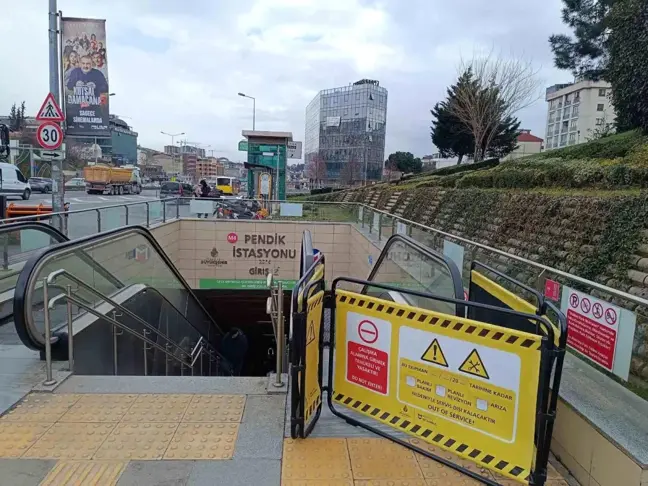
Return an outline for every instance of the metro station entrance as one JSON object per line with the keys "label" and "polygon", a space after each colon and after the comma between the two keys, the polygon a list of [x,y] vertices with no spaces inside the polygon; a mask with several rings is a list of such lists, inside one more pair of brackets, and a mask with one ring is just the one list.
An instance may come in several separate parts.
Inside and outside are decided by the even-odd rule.
{"label": "metro station entrance", "polygon": [[[550,446],[567,337],[565,316],[534,290],[477,261],[471,266],[466,301],[460,271],[451,260],[403,235],[394,235],[388,240],[375,266],[381,265],[379,282],[375,267],[368,280],[345,277],[333,279],[330,292],[325,289],[325,255],[315,255],[306,231],[302,244],[301,278],[293,291],[290,335],[291,437],[306,439],[316,427],[323,408],[324,394],[329,412],[350,424],[379,435],[488,485],[498,484],[460,465],[462,459],[493,471],[496,478],[541,486],[546,482]],[[395,253],[410,252],[404,260],[411,263],[422,256],[433,265],[432,277],[419,286],[388,280]],[[409,435],[441,450],[456,454],[457,463],[408,441]]]}

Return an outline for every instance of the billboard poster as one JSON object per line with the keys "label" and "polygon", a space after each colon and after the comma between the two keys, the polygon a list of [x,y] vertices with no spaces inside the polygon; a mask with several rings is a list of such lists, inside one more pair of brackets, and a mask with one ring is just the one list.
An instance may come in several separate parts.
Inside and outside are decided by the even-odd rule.
{"label": "billboard poster", "polygon": [[63,89],[66,114],[67,135],[102,137],[110,136],[109,125],[109,95],[106,44],[105,20],[94,19],[62,18],[61,22],[62,38],[62,59]]}

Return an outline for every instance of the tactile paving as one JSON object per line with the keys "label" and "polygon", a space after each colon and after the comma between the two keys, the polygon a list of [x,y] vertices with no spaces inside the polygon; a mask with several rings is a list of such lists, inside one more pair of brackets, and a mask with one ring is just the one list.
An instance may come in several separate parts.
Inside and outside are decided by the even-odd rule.
{"label": "tactile paving", "polygon": [[313,479],[307,480],[290,480],[282,479],[281,486],[354,486],[354,482],[351,480],[319,480]]}
{"label": "tactile paving", "polygon": [[164,459],[197,460],[224,460],[232,458],[235,450],[239,424],[221,423],[180,423],[164,455]]}
{"label": "tactile paving", "polygon": [[63,394],[59,395],[48,393],[30,393],[12,409],[5,414],[0,420],[4,421],[19,422],[35,422],[52,423],[57,421],[79,400],[80,395]]}
{"label": "tactile paving", "polygon": [[40,423],[18,423],[6,422],[0,424],[0,458],[15,458],[20,457],[50,428],[52,424]]}
{"label": "tactile paving", "polygon": [[245,395],[194,395],[183,417],[182,422],[241,422],[242,417],[245,404]]}
{"label": "tactile paving", "polygon": [[108,486],[115,486],[128,463],[124,461],[59,461],[52,469],[40,484],[40,486],[72,486],[83,485]]}
{"label": "tactile paving", "polygon": [[169,423],[119,423],[97,451],[93,458],[105,460],[109,459],[118,460],[132,459],[137,460],[153,460],[162,458],[179,424]]}
{"label": "tactile paving", "polygon": [[146,394],[138,396],[121,420],[123,422],[135,422],[139,423],[152,422],[170,422],[177,423],[181,421],[192,399],[192,395],[185,395]]}
{"label": "tactile paving", "polygon": [[397,444],[386,439],[371,438],[371,439],[351,438],[347,440],[354,480],[375,479],[384,479],[388,480],[403,479],[418,479],[423,480],[423,476],[413,452]]}
{"label": "tactile paving", "polygon": [[284,443],[282,467],[282,477],[285,481],[290,480],[352,480],[351,468],[345,439],[319,438],[310,438],[306,440],[285,439]]}
{"label": "tactile paving", "polygon": [[119,422],[123,417],[132,405],[137,397],[137,395],[107,394],[82,395],[75,404],[61,417],[60,422],[94,423],[99,422]]}
{"label": "tactile paving", "polygon": [[[452,485],[469,486],[483,484],[478,481],[436,461],[419,454],[415,454],[425,479],[427,479],[430,486]],[[471,461],[465,460],[454,454],[431,445],[419,439],[411,439],[410,442],[414,445],[431,453],[441,457],[453,463],[488,479],[493,479],[493,474],[486,468],[481,467]]]}
{"label": "tactile paving", "polygon": [[116,424],[94,423],[58,423],[50,427],[47,431],[22,457],[26,458],[47,459],[70,459],[89,460],[107,438]]}
{"label": "tactile paving", "polygon": [[[389,480],[383,479],[377,480],[365,480],[355,481],[354,486],[427,486],[431,483],[426,483],[426,481],[421,479],[405,479]],[[446,483],[449,485],[452,483]]]}

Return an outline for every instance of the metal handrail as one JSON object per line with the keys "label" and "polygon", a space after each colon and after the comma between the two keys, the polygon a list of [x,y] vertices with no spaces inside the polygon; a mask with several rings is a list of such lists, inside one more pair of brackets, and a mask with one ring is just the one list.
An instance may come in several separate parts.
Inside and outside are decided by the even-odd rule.
{"label": "metal handrail", "polygon": [[464,243],[496,254],[533,267],[574,281],[580,284],[594,288],[602,292],[608,293],[620,298],[628,300],[643,306],[648,307],[648,300],[628,293],[560,270],[519,256],[514,255],[498,249],[490,247],[481,243],[435,228],[377,209],[365,204],[359,203],[346,203],[349,204],[357,204],[369,210],[378,212],[403,223],[426,231],[435,233]]}
{"label": "metal handrail", "polygon": [[[186,362],[173,353],[169,353],[167,349],[154,341],[124,325],[118,321],[99,312],[91,306],[87,305],[80,300],[73,296],[65,294],[61,294],[51,299],[47,307],[49,311],[57,304],[59,300],[68,300],[79,307],[83,308],[88,312],[92,314],[97,318],[105,320],[121,330],[126,332],[136,337],[159,350],[165,353],[165,355],[170,356],[184,366],[191,367],[190,362]],[[183,350],[182,355],[188,355],[188,353]]]}
{"label": "metal handrail", "polygon": [[80,209],[60,212],[44,213],[40,215],[23,216],[1,220],[0,219],[0,224],[4,222],[8,224],[25,221],[36,223],[35,219],[48,219],[54,216],[68,216],[74,214],[93,212],[97,212],[99,210],[130,207],[140,205],[145,205],[158,202],[163,203],[177,200],[177,197],[170,197],[172,198],[158,199],[152,199],[148,201],[142,201],[130,203],[118,204],[104,206],[97,208]]}
{"label": "metal handrail", "polygon": [[90,293],[109,304],[115,309],[117,309],[125,314],[158,336],[163,338],[173,347],[182,353],[187,354],[187,352],[167,336],[128,309],[89,285],[66,270],[64,269],[59,269],[49,274],[47,278],[47,282],[50,287],[55,283],[56,279],[62,276],[82,287]]}

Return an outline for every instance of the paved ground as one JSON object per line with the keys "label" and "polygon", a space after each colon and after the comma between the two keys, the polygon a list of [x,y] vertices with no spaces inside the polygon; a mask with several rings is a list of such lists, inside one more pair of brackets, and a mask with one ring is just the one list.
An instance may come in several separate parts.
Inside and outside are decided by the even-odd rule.
{"label": "paved ground", "polygon": [[[66,202],[69,202],[72,210],[83,209],[96,206],[103,206],[128,202],[134,202],[159,199],[157,191],[151,190],[146,190],[138,195],[131,195],[115,196],[107,195],[103,196],[97,195],[89,195],[82,191],[72,191],[66,192],[65,197]],[[18,205],[51,204],[52,194],[33,193],[28,201],[24,201],[19,198],[13,198],[9,199],[9,203],[14,203]]]}

